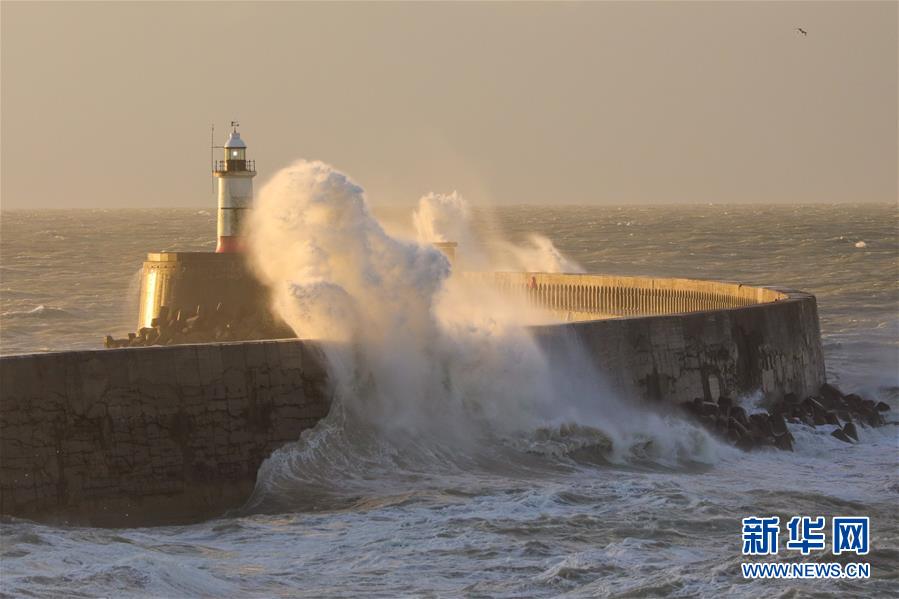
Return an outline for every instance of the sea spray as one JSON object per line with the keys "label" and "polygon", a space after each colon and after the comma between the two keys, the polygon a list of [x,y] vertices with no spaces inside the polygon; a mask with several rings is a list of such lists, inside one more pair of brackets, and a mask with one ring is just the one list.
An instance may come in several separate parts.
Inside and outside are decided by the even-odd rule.
{"label": "sea spray", "polygon": [[512,267],[516,269],[533,272],[570,273],[580,273],[584,272],[583,268],[575,262],[564,256],[555,246],[549,238],[538,234],[530,234],[527,238],[527,244],[518,244],[504,243],[501,247],[512,259]]}
{"label": "sea spray", "polygon": [[413,222],[419,243],[425,244],[437,242],[455,242],[459,244],[458,263],[467,270],[507,270],[531,272],[568,273],[584,272],[582,267],[562,254],[548,237],[534,233],[529,234],[524,243],[511,243],[495,232],[489,239],[484,239],[475,233],[471,208],[461,194],[456,191],[449,194],[429,193],[421,198],[413,215]]}
{"label": "sea spray", "polygon": [[[542,311],[483,286],[474,287],[464,276],[452,276],[449,260],[428,244],[402,241],[387,234],[368,209],[363,190],[347,176],[321,162],[299,161],[276,174],[259,192],[249,226],[251,258],[260,276],[272,288],[274,308],[300,337],[323,340],[334,388],[333,413],[297,445],[277,452],[260,470],[258,495],[276,495],[287,486],[310,493],[339,486],[344,490],[416,472],[439,472],[500,461],[508,466],[523,452],[543,453],[541,439],[581,450],[586,444],[611,450],[613,459],[655,459],[667,461],[708,458],[709,436],[682,422],[665,420],[622,402],[605,388],[582,347],[566,339],[564,352],[549,358],[538,345],[526,325],[545,317]],[[424,235],[441,236],[448,230],[466,240],[465,252],[483,247],[472,234],[461,197],[429,195],[421,206],[441,209],[443,217],[433,218],[437,211],[419,210],[416,221]],[[444,215],[454,212],[463,220],[454,223]]]}
{"label": "sea spray", "polygon": [[413,214],[413,221],[418,239],[421,243],[440,242],[456,242],[467,248],[478,241],[471,232],[471,210],[468,204],[456,190],[449,194],[441,194],[432,192],[420,198],[417,208]]}
{"label": "sea spray", "polygon": [[[326,340],[340,399],[354,412],[361,412],[382,427],[417,431],[428,428],[441,415],[447,419],[435,427],[443,431],[465,415],[501,413],[500,403],[516,409],[502,416],[502,422],[514,421],[524,405],[548,396],[541,385],[542,357],[535,344],[507,310],[489,314],[482,309],[483,303],[462,306],[465,284],[460,278],[449,284],[450,264],[443,254],[428,245],[402,242],[387,235],[367,209],[362,189],[343,174],[322,163],[301,161],[277,174],[260,192],[250,226],[252,258],[264,280],[272,287],[276,309],[299,336]],[[481,294],[488,306],[489,289]],[[505,375],[515,378],[499,383]]]}

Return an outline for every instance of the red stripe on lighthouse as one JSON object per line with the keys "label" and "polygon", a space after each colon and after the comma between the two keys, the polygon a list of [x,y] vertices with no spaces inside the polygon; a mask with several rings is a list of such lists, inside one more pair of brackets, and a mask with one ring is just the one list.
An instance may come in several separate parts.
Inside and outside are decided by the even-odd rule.
{"label": "red stripe on lighthouse", "polygon": [[218,244],[216,249],[216,253],[241,253],[244,249],[243,241],[240,237],[234,236],[220,236],[218,239]]}

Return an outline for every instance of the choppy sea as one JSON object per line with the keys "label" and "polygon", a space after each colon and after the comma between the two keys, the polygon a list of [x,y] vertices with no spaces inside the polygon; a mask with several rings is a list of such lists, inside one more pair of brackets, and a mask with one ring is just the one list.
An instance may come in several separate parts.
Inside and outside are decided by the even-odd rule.
{"label": "choppy sea", "polygon": [[[719,446],[711,463],[674,465],[647,459],[619,462],[584,457],[583,452],[517,450],[513,442],[494,453],[465,460],[446,458],[440,452],[376,464],[362,484],[351,466],[342,479],[341,460],[352,459],[352,443],[331,456],[327,444],[304,454],[302,466],[328,480],[327,494],[304,498],[302,485],[289,487],[265,510],[250,507],[223,518],[193,525],[117,530],[48,526],[11,518],[0,521],[0,597],[348,597],[451,596],[490,597],[899,596],[899,417],[899,214],[895,205],[745,206],[693,205],[654,207],[513,207],[481,212],[483,228],[504,233],[511,241],[537,232],[551,239],[562,253],[590,272],[732,280],[800,289],[817,295],[829,381],[892,406],[887,427],[860,430],[861,442],[850,446],[829,436],[829,429],[790,425],[797,441],[795,453],[767,450],[745,453]],[[5,211],[0,218],[0,352],[4,354],[100,347],[104,336],[135,330],[138,270],[147,251],[212,249],[215,225],[209,210],[151,210]],[[745,581],[740,574],[741,519],[749,515],[871,516],[871,580]],[[833,555],[780,553],[780,560],[830,562]],[[397,228],[403,225],[398,208],[378,211]]]}

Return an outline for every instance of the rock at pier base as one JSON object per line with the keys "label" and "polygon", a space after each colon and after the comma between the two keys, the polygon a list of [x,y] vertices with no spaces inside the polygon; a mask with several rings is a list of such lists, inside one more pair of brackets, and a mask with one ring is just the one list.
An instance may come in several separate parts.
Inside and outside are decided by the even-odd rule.
{"label": "rock at pier base", "polygon": [[820,389],[820,395],[804,398],[801,402],[795,394],[787,393],[782,400],[771,404],[766,412],[747,415],[745,410],[728,397],[722,395],[716,403],[699,398],[681,404],[681,408],[712,433],[740,449],[747,450],[763,446],[773,446],[779,449],[792,451],[795,440],[788,427],[787,422],[814,427],[828,425],[837,427],[830,435],[849,444],[860,441],[856,421],[874,427],[885,424],[881,412],[889,410],[890,406],[882,402],[876,403],[854,394],[843,395],[841,391],[833,385],[825,384]]}
{"label": "rock at pier base", "polygon": [[141,327],[137,333],[128,333],[127,339],[117,339],[107,335],[104,342],[105,348],[135,347],[157,345],[176,345],[181,344],[292,338],[296,336],[289,327],[267,311],[255,311],[246,308],[238,309],[231,309],[219,302],[213,311],[199,304],[193,311],[179,310],[172,312],[168,306],[161,306],[157,316],[151,320],[151,327]]}
{"label": "rock at pier base", "polygon": [[852,442],[843,429],[838,428],[832,431],[831,435],[841,441],[851,444]]}

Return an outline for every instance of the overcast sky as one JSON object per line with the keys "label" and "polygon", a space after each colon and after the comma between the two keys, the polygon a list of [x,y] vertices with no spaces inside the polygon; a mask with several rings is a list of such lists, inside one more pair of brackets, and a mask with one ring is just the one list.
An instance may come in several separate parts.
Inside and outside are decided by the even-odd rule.
{"label": "overcast sky", "polygon": [[321,159],[352,175],[376,203],[411,203],[427,191],[459,191],[475,203],[615,204],[689,202],[896,202],[897,194],[897,2],[492,4],[86,3],[47,4],[2,2],[2,197],[2,207],[92,207],[213,206],[209,169],[209,127],[215,121],[218,145],[224,141],[229,120],[240,119],[249,157],[257,160],[257,186],[279,168],[298,158]]}

